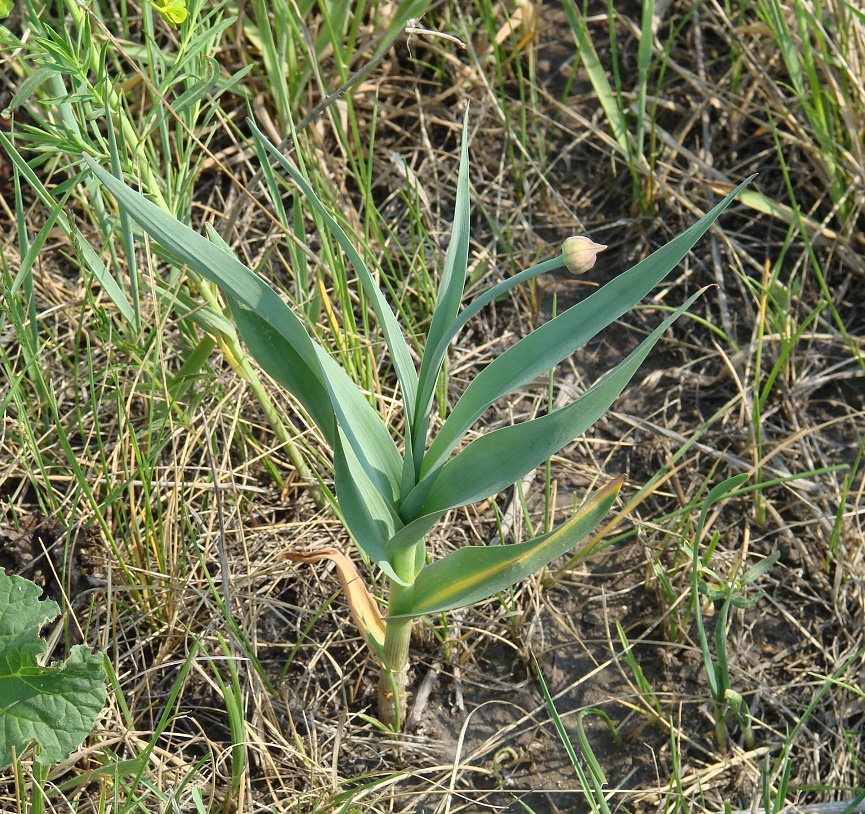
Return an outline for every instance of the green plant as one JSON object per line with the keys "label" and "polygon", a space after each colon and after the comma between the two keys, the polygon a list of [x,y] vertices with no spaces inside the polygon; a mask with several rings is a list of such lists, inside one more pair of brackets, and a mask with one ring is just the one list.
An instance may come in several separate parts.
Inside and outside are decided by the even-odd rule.
{"label": "green plant", "polygon": [[[763,811],[767,814],[775,814],[790,810],[789,798],[796,796],[795,792],[801,791],[791,784],[794,767],[791,759],[797,740],[802,732],[806,731],[816,709],[827,693],[834,687],[839,687],[862,698],[865,694],[859,686],[843,681],[842,677],[852,668],[856,671],[864,653],[860,647],[836,669],[830,676],[808,671],[810,676],[820,679],[821,683],[807,706],[785,738],[780,752],[773,764],[771,752],[767,752],[761,767],[761,778]],[[860,805],[865,795],[860,783],[850,788],[854,795],[853,799],[837,804],[845,813],[860,810]],[[818,790],[825,791],[829,789],[818,786]]]}
{"label": "green plant", "polygon": [[92,652],[84,645],[74,645],[67,660],[44,665],[39,661],[47,649],[47,642],[39,636],[40,628],[60,614],[60,608],[51,600],[40,601],[41,587],[19,576],[9,576],[0,568],[0,768],[6,768],[30,745],[34,746],[35,762],[42,768],[66,758],[88,735],[105,702],[105,674],[102,655]]}
{"label": "green plant", "polygon": [[[607,2],[607,21],[611,66],[603,67],[589,29],[587,7],[580,11],[575,0],[566,0],[564,7],[572,32],[580,61],[593,88],[609,125],[617,151],[627,164],[632,179],[634,202],[638,204],[643,215],[653,212],[653,190],[655,151],[654,119],[656,111],[647,107],[647,94],[650,72],[653,65],[653,20],[655,12],[655,0],[643,0],[638,49],[636,57],[637,79],[633,102],[630,106],[622,87],[622,78],[616,33],[616,12],[612,0]],[[662,66],[658,86],[663,76],[663,69],[668,55],[664,50],[658,58]],[[650,134],[649,149],[646,144],[646,131]],[[610,72],[613,77],[615,88],[609,81]]]}
{"label": "green plant", "polygon": [[603,789],[607,782],[605,775],[590,745],[583,723],[584,718],[589,715],[595,715],[601,718],[607,725],[616,742],[620,743],[620,736],[608,715],[602,710],[595,708],[586,708],[576,714],[576,724],[580,750],[583,757],[581,761],[573,745],[544,678],[541,668],[536,660],[535,669],[546,705],[560,739],[565,748],[572,766],[576,773],[583,793],[591,811],[597,814],[611,814]]}
{"label": "green plant", "polygon": [[[23,4],[26,38],[0,25],[0,51],[12,54],[21,82],[7,111],[15,116],[10,134],[0,133],[0,141],[18,173],[37,191],[79,254],[79,264],[96,278],[122,317],[120,328],[140,345],[150,330],[147,293],[155,294],[159,315],[176,314],[189,349],[182,369],[168,376],[171,399],[182,399],[216,350],[253,391],[267,420],[300,478],[315,486],[300,432],[276,409],[218,302],[214,288],[191,272],[184,279],[154,280],[152,293],[142,288],[134,259],[132,225],[122,217],[115,231],[108,228],[100,188],[92,179],[74,192],[107,241],[95,253],[62,211],[70,192],[57,202],[44,190],[45,179],[68,164],[68,156],[92,148],[109,152],[113,169],[140,177],[143,191],[165,210],[184,220],[189,217],[195,185],[232,94],[247,95],[252,63],[229,75],[214,57],[220,48],[260,49],[286,133],[313,74],[321,82],[321,73],[311,69],[329,49],[337,52],[343,75],[366,45],[357,41],[364,10],[344,3],[323,6],[335,16],[307,50],[304,19],[314,4],[301,2],[301,9],[256,2],[242,17],[251,25],[240,25],[227,2],[186,4],[185,0],[153,0],[142,7],[140,29],[97,3],[87,9],[59,0],[55,3]],[[403,3],[377,43],[371,59],[323,101],[333,102],[378,64],[411,19],[424,11],[424,0]],[[32,306],[32,265],[51,227],[50,223],[31,246],[21,246],[23,262],[12,293],[20,287]],[[119,52],[117,39],[101,40],[108,29],[94,20],[113,22],[119,18],[126,21],[112,35],[129,44]],[[172,47],[165,49],[157,14],[179,29],[171,35]],[[277,76],[290,83],[285,110]],[[245,31],[251,42],[230,42],[234,31]],[[297,55],[306,53],[305,68],[298,70]],[[131,101],[140,91],[148,101],[141,105]],[[283,485],[275,467],[270,471],[279,486]],[[146,371],[159,381],[165,371]],[[31,316],[31,329],[37,330],[35,312]],[[109,126],[93,126],[97,118]],[[125,252],[127,264],[117,263]],[[313,498],[323,502],[314,487]]]}
{"label": "green plant", "polygon": [[[597,525],[611,507],[624,479],[619,477],[597,491],[561,526],[528,542],[504,546],[468,546],[428,564],[424,537],[449,510],[488,498],[509,487],[591,426],[613,403],[666,328],[702,293],[695,293],[656,328],[631,355],[570,404],[548,415],[481,435],[452,457],[474,423],[493,402],[552,368],[633,306],[673,269],[731,201],[738,189],[673,241],[578,304],[554,318],[501,354],[472,381],[429,444],[428,438],[436,385],[450,343],[474,313],[518,284],[577,259],[572,271],[586,270],[589,258],[569,243],[567,253],[536,265],[488,289],[460,312],[468,260],[469,238],[468,146],[465,132],[460,156],[454,227],[418,371],[396,318],[356,245],[318,198],[305,176],[252,125],[255,139],[292,178],[351,262],[386,342],[402,394],[404,431],[391,434],[380,415],[337,362],[312,338],[301,321],[273,289],[237,259],[211,228],[209,241],[124,184],[86,155],[83,161],[115,197],[123,212],[137,222],[168,254],[222,289],[241,336],[254,359],[296,398],[333,451],[337,511],[356,544],[388,577],[388,617],[361,624],[361,633],[382,664],[378,714],[384,724],[397,730],[404,719],[410,630],[413,617],[451,610],[485,600],[535,572],[572,548]],[[378,617],[378,605],[370,598],[365,607]]]}
{"label": "green plant", "polygon": [[[727,652],[727,630],[730,608],[748,609],[762,597],[762,591],[749,598],[742,596],[743,589],[752,584],[779,560],[780,552],[775,552],[750,568],[739,578],[737,570],[729,581],[721,577],[707,566],[719,538],[718,532],[713,536],[705,562],[701,561],[699,547],[709,509],[747,481],[747,475],[740,475],[728,479],[714,487],[706,497],[695,531],[692,553],[691,581],[695,615],[699,639],[714,709],[716,739],[721,749],[726,749],[728,741],[727,720],[734,716],[741,728],[747,749],[754,749],[754,737],[748,706],[741,694],[732,688],[729,674]],[[714,638],[715,652],[713,657],[706,631],[700,601],[702,595],[712,602],[721,601],[722,605],[715,622]]]}

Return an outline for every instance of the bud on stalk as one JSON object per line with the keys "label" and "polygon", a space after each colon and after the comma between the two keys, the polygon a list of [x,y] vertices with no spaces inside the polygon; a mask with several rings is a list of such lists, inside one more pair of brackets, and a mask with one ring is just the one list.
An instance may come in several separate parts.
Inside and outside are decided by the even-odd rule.
{"label": "bud on stalk", "polygon": [[595,264],[597,255],[606,249],[606,245],[598,244],[588,236],[571,236],[565,240],[562,246],[562,256],[566,266],[572,274],[581,274],[591,269]]}

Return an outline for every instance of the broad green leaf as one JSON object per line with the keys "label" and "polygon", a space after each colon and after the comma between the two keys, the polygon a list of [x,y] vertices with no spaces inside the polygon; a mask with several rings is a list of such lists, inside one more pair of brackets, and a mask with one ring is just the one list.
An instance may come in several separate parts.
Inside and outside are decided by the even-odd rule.
{"label": "broad green leaf", "polygon": [[[333,448],[335,442],[333,417],[334,412],[365,471],[382,494],[394,503],[401,470],[400,455],[380,416],[341,368],[319,344],[314,344],[325,379],[325,387],[318,393],[303,380],[304,368],[292,346],[252,311],[228,297],[230,306],[243,338],[258,363],[280,384],[292,393],[309,391],[309,401],[318,396],[318,404],[302,402]],[[207,224],[207,232],[213,241],[230,253],[230,249],[217,232]]]}
{"label": "broad green leaf", "polygon": [[413,423],[413,408],[417,395],[417,373],[407,344],[394,314],[368,267],[352,241],[323,204],[308,181],[300,172],[266,137],[250,119],[250,124],[255,138],[277,161],[290,176],[319,215],[348,258],[355,270],[378,321],[391,355],[397,377],[403,392],[407,422],[410,427]]}
{"label": "broad green leaf", "polygon": [[308,367],[289,341],[269,322],[260,317],[243,303],[226,293],[226,300],[240,335],[255,360],[277,383],[296,396],[306,411],[322,432],[330,445],[334,444],[335,414],[326,386],[313,377]]}
{"label": "broad green leaf", "polygon": [[337,498],[341,515],[346,526],[359,548],[391,578],[405,585],[391,566],[388,557],[387,541],[393,537],[401,523],[389,504],[366,475],[342,429],[337,427],[334,450],[334,469]]}
{"label": "broad green leaf", "polygon": [[387,494],[394,495],[398,490],[401,461],[397,450],[382,421],[361,395],[349,377],[308,334],[300,320],[272,288],[243,264],[229,251],[186,226],[100,167],[87,156],[83,160],[128,213],[158,244],[191,269],[220,286],[228,298],[248,311],[238,308],[238,327],[248,332],[243,341],[249,340],[272,367],[267,371],[280,381],[274,373],[275,354],[266,352],[266,342],[279,342],[290,361],[292,370],[281,379],[289,378],[295,388],[291,392],[309,412],[329,440],[333,438],[333,419],[322,406],[322,394],[326,393],[331,401],[332,412],[345,427],[352,443],[361,445],[357,448],[358,457],[388,477]]}
{"label": "broad green leaf", "polygon": [[526,336],[487,365],[469,385],[456,404],[426,454],[421,471],[421,478],[442,465],[465,433],[494,401],[549,370],[630,309],[670,273],[749,181],[745,181],[701,219],[660,249],[582,301]]}
{"label": "broad green leaf", "polygon": [[355,453],[361,461],[367,474],[374,482],[382,495],[394,506],[398,494],[402,461],[395,443],[389,434],[380,416],[338,364],[324,349],[319,348],[320,361],[332,399],[338,407],[337,415],[342,431],[348,439]]}
{"label": "broad green leaf", "polygon": [[131,217],[159,244],[194,271],[220,286],[223,290],[267,322],[292,345],[308,369],[312,386],[324,386],[323,376],[313,342],[300,321],[274,290],[229,252],[188,227],[116,178],[85,155],[82,159]]}
{"label": "broad green leaf", "polygon": [[448,611],[474,604],[496,594],[538,571],[556,558],[568,552],[593,530],[608,512],[618,494],[624,479],[623,475],[599,490],[566,522],[552,531],[528,542],[508,545],[480,546],[466,546],[423,568],[416,581],[410,600],[411,606],[401,610],[400,616],[417,616]]}
{"label": "broad green leaf", "polygon": [[[423,504],[421,514],[438,512],[480,501],[508,487],[581,434],[603,415],[621,393],[652,348],[666,330],[705,289],[690,297],[685,303],[659,325],[626,359],[570,404],[545,416],[491,432],[476,439],[432,475],[434,482]],[[405,502],[408,512],[424,493],[425,485],[423,480],[416,488],[418,499],[412,493]]]}
{"label": "broad green leaf", "polygon": [[47,649],[46,642],[38,636],[41,626],[58,616],[61,609],[52,601],[39,601],[42,588],[19,576],[8,576],[0,568],[0,770],[11,764],[13,746],[19,756],[32,742],[36,744],[37,762],[46,765],[64,760],[79,746],[91,730],[106,698],[103,658],[83,645],[73,647],[68,660],[44,666],[38,661]]}
{"label": "broad green leaf", "polygon": [[466,278],[470,231],[469,174],[468,143],[468,108],[464,117],[453,226],[430,328],[428,333],[420,370],[416,409],[414,413],[416,422],[411,431],[417,473],[424,447],[429,415],[437,379],[447,347],[440,342],[447,335],[458,313]]}
{"label": "broad green leaf", "polygon": [[387,543],[389,553],[393,556],[407,548],[418,543],[444,515],[446,511],[441,511],[424,515],[409,520]]}

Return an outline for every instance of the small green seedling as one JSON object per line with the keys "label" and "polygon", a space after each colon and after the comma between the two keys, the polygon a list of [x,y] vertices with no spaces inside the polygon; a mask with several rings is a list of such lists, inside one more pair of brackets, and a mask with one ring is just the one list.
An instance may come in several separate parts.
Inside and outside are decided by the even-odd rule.
{"label": "small green seedling", "polygon": [[29,746],[33,747],[36,764],[42,767],[64,760],[78,747],[90,732],[105,702],[106,696],[103,656],[93,653],[84,645],[75,645],[66,661],[43,665],[40,660],[48,645],[39,635],[40,628],[60,614],[60,608],[51,600],[40,601],[41,588],[23,577],[9,576],[0,567],[0,770],[7,767],[13,762],[13,754],[20,756]]}
{"label": "small green seedling", "polygon": [[[734,716],[741,729],[746,748],[754,749],[754,735],[748,706],[742,695],[732,688],[729,675],[727,653],[727,632],[730,607],[748,609],[763,596],[761,591],[747,598],[741,594],[744,588],[756,582],[779,558],[781,552],[775,552],[750,568],[740,578],[737,571],[730,581],[725,580],[702,563],[699,556],[699,546],[710,507],[737,489],[748,479],[746,474],[727,479],[713,488],[706,497],[696,528],[692,550],[691,582],[698,636],[714,708],[716,739],[720,748],[726,750],[729,737],[726,722]],[[714,632],[715,654],[711,653],[700,602],[701,595],[712,602],[721,601],[722,605],[716,619]],[[711,549],[718,540],[712,540]]]}
{"label": "small green seedling", "polygon": [[578,273],[590,268],[599,248],[585,237],[567,242],[563,253],[496,284],[460,311],[469,260],[469,185],[467,136],[463,130],[453,230],[419,368],[415,364],[396,317],[364,259],[357,236],[350,237],[321,202],[303,173],[251,124],[258,146],[271,155],[296,184],[350,260],[386,343],[402,396],[402,430],[389,429],[376,409],[340,365],[310,335],[301,320],[268,284],[240,262],[210,229],[210,241],[136,193],[86,155],[83,160],[127,213],[179,264],[185,264],[222,289],[240,336],[257,362],[297,399],[333,451],[337,511],[354,541],[388,578],[387,618],[381,618],[377,604],[356,576],[348,576],[355,618],[366,641],[380,661],[379,717],[386,726],[398,730],[405,718],[409,642],[412,619],[481,602],[534,573],[570,549],[591,532],[613,505],[623,480],[619,477],[589,496],[569,520],[553,530],[527,542],[497,546],[467,546],[428,564],[425,536],[448,511],[489,498],[512,485],[590,427],[611,406],[665,330],[702,292],[697,292],[669,316],[625,360],[569,404],[545,416],[483,434],[462,447],[466,434],[491,404],[548,371],[636,304],[679,263],[741,189],[734,191],[702,219],[652,255],[507,349],[474,378],[432,438],[429,433],[438,378],[450,343],[480,309],[536,275],[566,266]]}
{"label": "small green seedling", "polygon": [[621,737],[606,712],[596,708],[581,709],[576,716],[576,724],[581,760],[576,751],[548,688],[539,664],[535,659],[535,669],[545,702],[556,730],[574,769],[587,803],[594,814],[611,814],[604,792],[607,781],[603,771],[590,745],[583,722],[585,716],[592,715],[600,717],[606,724],[618,745]]}

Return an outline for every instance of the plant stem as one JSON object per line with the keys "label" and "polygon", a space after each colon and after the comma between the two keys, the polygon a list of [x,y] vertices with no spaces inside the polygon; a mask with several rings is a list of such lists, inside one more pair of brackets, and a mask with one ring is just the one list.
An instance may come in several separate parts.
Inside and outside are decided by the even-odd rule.
{"label": "plant stem", "polygon": [[[378,693],[378,717],[382,723],[396,732],[400,730],[404,720],[407,701],[407,693],[406,689],[411,628],[412,619],[388,620],[384,651],[384,660],[381,666]],[[400,589],[406,590],[394,584],[391,589],[391,596]]]}
{"label": "plant stem", "polygon": [[[413,585],[404,586],[391,579],[389,589],[388,618],[386,622],[386,629],[378,692],[378,716],[380,721],[396,733],[403,727],[407,705],[407,680],[412,618],[392,618],[408,606],[414,589]],[[416,545],[398,555],[393,565],[397,574],[407,582],[413,582],[415,577]],[[417,544],[423,548],[426,543],[422,540]]]}
{"label": "plant stem", "polygon": [[726,719],[726,710],[724,705],[717,702],[714,703],[715,726],[715,733],[716,741],[721,752],[726,753],[728,745],[728,733]]}

